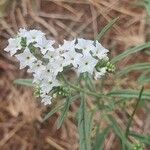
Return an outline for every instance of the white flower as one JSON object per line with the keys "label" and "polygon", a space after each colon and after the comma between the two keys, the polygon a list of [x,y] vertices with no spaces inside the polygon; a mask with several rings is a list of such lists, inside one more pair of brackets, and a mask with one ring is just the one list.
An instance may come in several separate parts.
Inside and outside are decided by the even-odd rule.
{"label": "white flower", "polygon": [[90,53],[85,53],[87,54],[84,54],[79,63],[78,66],[77,72],[80,73],[88,72],[89,73],[92,75],[95,67],[98,62],[98,60],[96,60],[96,59],[92,57]]}
{"label": "white flower", "polygon": [[56,79],[52,79],[50,80],[43,80],[40,86],[41,90],[42,93],[42,90],[45,94],[45,92],[48,93],[55,87],[61,86],[60,85],[60,84],[58,80]]}
{"label": "white flower", "polygon": [[90,40],[87,40],[80,38],[76,40],[78,41],[77,44],[76,43],[75,48],[83,50],[83,53],[87,53],[90,52],[91,48],[95,47],[94,46],[94,41]]}
{"label": "white flower", "polygon": [[82,54],[76,52],[75,49],[75,40],[69,41],[64,40],[64,44],[63,45],[59,47],[59,51],[61,52],[61,56],[63,56],[64,60],[64,66],[72,64],[75,68],[78,66],[78,63],[80,59],[82,56]]}
{"label": "white flower", "polygon": [[[98,72],[95,67],[99,60],[108,58],[107,55],[108,50],[106,49],[97,41],[88,40],[80,38],[75,40],[68,41],[64,40],[64,43],[57,48],[53,48],[54,41],[50,40],[47,40],[44,33],[38,30],[32,30],[28,31],[25,29],[20,29],[18,34],[16,38],[12,38],[8,40],[9,44],[5,49],[5,51],[10,52],[11,56],[15,54],[16,58],[20,61],[20,69],[24,68],[28,65],[28,72],[33,73],[33,83],[36,83],[40,90],[40,97],[43,99],[40,101],[46,105],[51,103],[52,98],[51,94],[53,89],[61,85],[58,74],[64,71],[64,67],[69,68],[76,70],[77,74],[87,72],[92,75],[93,75],[96,80],[102,76],[106,73],[106,67],[101,68]],[[24,50],[21,45],[21,38],[25,38],[27,46]],[[32,46],[38,49],[42,53],[34,54],[34,49],[31,54],[31,50]],[[33,44],[30,47],[29,44]]]}
{"label": "white flower", "polygon": [[36,42],[43,38],[45,34],[39,30],[32,30],[28,31],[25,29],[20,29],[18,35],[20,37],[26,37],[27,43],[28,46],[30,43]]}
{"label": "white flower", "polygon": [[75,40],[70,41],[64,40],[64,44],[59,47],[60,51],[66,52],[75,50]]}
{"label": "white flower", "polygon": [[69,65],[64,63],[64,59],[61,57],[57,58],[59,59],[55,59],[51,62],[49,62],[50,68],[52,68],[54,74],[56,77],[58,73],[63,71],[63,67]]}
{"label": "white flower", "polygon": [[53,102],[51,102],[52,97],[48,95],[44,95],[42,98],[41,102],[45,104],[43,105],[49,105]]}
{"label": "white flower", "polygon": [[59,59],[60,57],[59,53],[56,49],[55,51],[49,51],[45,54],[43,58],[45,58],[49,60],[49,62],[51,62],[55,60],[55,59]]}
{"label": "white flower", "polygon": [[28,70],[29,73],[38,73],[43,71],[44,69],[45,71],[45,67],[42,63],[42,61],[38,60],[36,61],[35,62],[31,64],[30,68]]}
{"label": "white flower", "polygon": [[54,47],[52,46],[55,42],[51,40],[47,40],[45,37],[41,38],[37,41],[36,40],[37,43],[33,45],[36,47],[40,48],[41,53],[44,54],[49,50],[50,51],[55,51]]}
{"label": "white flower", "polygon": [[95,68],[94,73],[94,78],[95,80],[100,79],[104,74],[105,76],[106,71],[106,67],[101,68],[98,72]]}
{"label": "white flower", "polygon": [[39,80],[48,79],[46,80],[51,80],[51,79],[56,77],[54,77],[54,73],[53,68],[52,68],[50,63],[49,63],[45,66],[45,70],[42,71],[39,77]]}
{"label": "white flower", "polygon": [[26,66],[30,66],[28,67],[32,66],[33,62],[37,60],[36,59],[33,54],[32,54],[28,48],[26,48],[23,52],[23,53],[15,55],[16,57],[20,62],[20,69],[22,69],[26,67]]}
{"label": "white flower", "polygon": [[9,42],[8,46],[4,49],[5,51],[10,52],[10,54],[11,56],[15,54],[16,52],[22,48],[20,42],[21,42],[21,38],[11,38],[7,41]]}
{"label": "white flower", "polygon": [[29,30],[28,32],[25,28],[20,28],[18,33],[17,36],[20,37],[27,37],[29,33],[28,34]]}
{"label": "white flower", "polygon": [[40,80],[41,82],[42,78],[43,80],[42,73],[46,68],[42,63],[43,62],[39,60],[37,61],[36,61],[31,64],[29,69],[28,70],[29,73],[33,73],[33,78],[34,76],[33,83],[39,83]]}
{"label": "white flower", "polygon": [[80,61],[83,55],[74,51],[69,51],[67,52],[62,55],[64,58],[64,63],[69,65],[72,64],[73,66],[73,67],[77,68]]}
{"label": "white flower", "polygon": [[91,51],[93,56],[96,56],[100,59],[102,59],[108,56],[107,55],[108,50],[101,45],[98,41],[95,41],[95,45],[94,43],[95,46],[94,47],[90,47],[90,51]]}

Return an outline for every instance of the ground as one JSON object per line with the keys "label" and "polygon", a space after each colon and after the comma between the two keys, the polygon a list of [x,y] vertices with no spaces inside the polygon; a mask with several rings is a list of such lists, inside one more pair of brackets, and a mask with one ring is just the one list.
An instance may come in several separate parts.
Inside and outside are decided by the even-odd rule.
{"label": "ground", "polygon": [[[7,44],[7,39],[14,36],[20,27],[24,27],[30,29],[39,29],[46,33],[47,37],[53,39],[61,43],[65,39],[71,39],[77,37],[82,37],[88,39],[94,39],[99,31],[110,21],[115,18],[120,17],[110,32],[107,33],[101,41],[104,46],[109,49],[111,53],[111,58],[131,47],[145,43],[148,39],[149,34],[147,12],[139,3],[143,1],[129,0],[93,0],[89,1],[83,0],[8,0],[2,0],[0,3],[0,49],[0,149],[5,150],[48,150],[46,149],[55,150],[74,150],[78,149],[78,134],[76,124],[73,117],[78,108],[78,104],[73,104],[70,111],[67,119],[61,129],[57,130],[56,127],[56,121],[59,115],[60,114],[56,114],[47,121],[42,123],[42,119],[46,112],[51,111],[51,106],[47,107],[43,106],[34,96],[32,88],[14,85],[13,81],[18,78],[27,78],[32,76],[28,74],[27,75],[26,70],[19,70],[19,65],[15,58],[13,58],[3,51]],[[139,133],[150,133],[149,122],[149,116],[145,114],[145,109],[140,109],[135,116],[135,130]],[[141,62],[148,60],[148,56],[142,53],[124,59],[116,68],[120,69],[130,63]],[[118,142],[113,133],[106,139],[105,146],[105,150],[119,150]],[[117,83],[116,86],[127,86],[126,81],[130,82],[130,87],[135,88],[137,86],[135,81],[137,78],[138,74],[134,74]],[[114,113],[114,116],[123,127],[124,124],[124,115],[119,110]],[[132,112],[132,105],[129,104],[128,111]],[[89,103],[90,107],[92,107],[93,103]],[[112,84],[108,82],[108,86]],[[147,85],[146,88],[150,88]]]}

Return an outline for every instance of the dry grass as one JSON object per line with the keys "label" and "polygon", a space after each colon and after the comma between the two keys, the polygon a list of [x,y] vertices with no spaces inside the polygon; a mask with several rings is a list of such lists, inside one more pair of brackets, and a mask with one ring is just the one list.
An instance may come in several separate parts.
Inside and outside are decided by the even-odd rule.
{"label": "dry grass", "polygon": [[[144,43],[146,39],[145,30],[146,32],[146,23],[145,21],[146,13],[144,9],[133,7],[135,1],[125,0],[93,0],[89,1],[83,0],[15,0],[2,0],[0,3],[0,36],[1,40],[0,59],[0,149],[7,150],[19,149],[26,150],[42,149],[44,150],[48,149],[65,150],[74,150],[78,149],[78,138],[77,129],[73,120],[72,122],[72,117],[78,109],[78,104],[73,104],[69,113],[69,117],[59,131],[56,130],[56,120],[59,114],[57,114],[48,121],[44,123],[41,123],[42,114],[45,110],[45,108],[39,104],[32,94],[34,92],[29,88],[20,88],[13,84],[13,80],[19,77],[27,77],[28,75],[23,71],[19,71],[17,62],[13,59],[3,52],[7,39],[14,35],[20,27],[36,28],[46,32],[47,36],[51,38],[55,38],[59,43],[64,39],[71,39],[74,37],[81,37],[93,39],[100,30],[112,19],[119,16],[119,20],[111,31],[104,37],[102,42],[107,48],[112,50],[112,54],[113,56],[119,53],[129,47],[138,45]],[[150,118],[144,115],[144,110],[141,110],[142,117],[135,115],[135,128],[139,133],[150,132],[148,124]],[[116,149],[117,144],[115,136],[112,132],[106,141],[105,146],[105,150]],[[128,119],[124,113],[124,119],[121,119],[120,114],[116,112],[114,115],[122,127],[124,126],[124,122]],[[132,113],[132,103],[129,104],[127,113]],[[94,107],[90,99],[89,99],[88,104],[91,109]],[[102,121],[103,118],[103,114],[96,114],[96,118],[100,117]],[[117,85],[119,86],[127,82],[125,81],[120,81]],[[130,61],[126,58],[124,65]],[[101,126],[105,126],[105,122],[103,122]],[[134,88],[135,84],[130,82]],[[144,60],[143,56],[140,60]]]}

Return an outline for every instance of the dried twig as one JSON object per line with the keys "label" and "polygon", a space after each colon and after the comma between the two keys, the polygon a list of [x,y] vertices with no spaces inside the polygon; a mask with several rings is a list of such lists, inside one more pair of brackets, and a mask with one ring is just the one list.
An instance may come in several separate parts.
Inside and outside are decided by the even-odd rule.
{"label": "dried twig", "polygon": [[1,147],[12,137],[13,137],[16,132],[22,128],[22,126],[27,122],[23,121],[19,123],[15,126],[16,127],[9,132],[10,133],[5,134],[5,136],[0,142],[0,147]]}
{"label": "dried twig", "polygon": [[41,18],[35,13],[34,12],[32,9],[30,1],[29,0],[27,1],[28,3],[27,2],[28,6],[29,13],[33,20],[39,23],[45,27],[45,28],[49,30],[49,32],[53,34],[55,36],[59,35],[58,34],[56,30],[56,29],[49,25],[46,21]]}
{"label": "dried twig", "polygon": [[58,150],[65,150],[65,149],[55,142],[52,138],[48,137],[47,139],[46,137],[46,142]]}

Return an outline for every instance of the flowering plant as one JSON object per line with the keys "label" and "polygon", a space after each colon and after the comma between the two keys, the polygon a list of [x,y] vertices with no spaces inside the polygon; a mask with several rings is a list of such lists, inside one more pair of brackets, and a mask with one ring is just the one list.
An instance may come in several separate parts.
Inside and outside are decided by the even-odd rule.
{"label": "flowering plant", "polygon": [[[64,71],[69,70],[74,70],[78,77],[84,75],[82,74],[87,74],[97,80],[107,72],[107,70],[111,71],[110,65],[107,56],[108,50],[103,47],[98,41],[86,40],[81,38],[72,40],[73,41],[66,41],[65,39],[63,45],[58,45],[58,47],[54,48],[55,41],[51,40],[47,40],[44,33],[38,30],[32,30],[28,31],[25,29],[20,29],[16,37],[8,40],[9,44],[5,49],[5,51],[10,52],[11,57],[13,55],[19,60],[20,64],[20,70],[28,66],[28,72],[33,74],[33,83],[39,90],[39,95],[41,98],[43,103],[46,105],[51,103],[52,98],[56,96],[56,94],[66,94],[66,93],[61,91],[64,85],[63,85],[61,77],[62,77]],[[67,93],[68,95],[72,93]]]}
{"label": "flowering plant", "polygon": [[[34,85],[35,89],[36,96],[40,97],[42,103],[46,105],[52,105],[60,99],[64,100],[62,104],[58,106],[51,111],[45,116],[44,120],[48,119],[51,115],[58,111],[62,110],[62,114],[58,120],[58,127],[59,129],[67,116],[67,113],[72,102],[79,99],[80,101],[80,107],[77,116],[80,139],[80,150],[88,150],[95,149],[93,150],[103,149],[103,143],[105,142],[98,143],[100,139],[104,140],[112,126],[117,136],[121,139],[122,149],[129,149],[133,148],[133,145],[128,139],[130,135],[130,130],[129,130],[135,111],[132,113],[131,117],[127,126],[125,135],[111,115],[107,114],[107,119],[111,122],[111,126],[108,126],[103,132],[96,134],[95,139],[96,142],[91,142],[91,131],[93,127],[93,119],[92,117],[94,112],[98,111],[98,109],[110,110],[114,110],[114,101],[110,101],[107,105],[105,102],[106,98],[110,99],[111,98],[114,100],[115,97],[124,98],[138,98],[138,102],[135,108],[136,109],[141,99],[149,99],[149,92],[143,92],[143,87],[140,92],[128,90],[112,91],[106,94],[103,92],[99,92],[93,83],[93,81],[99,80],[108,73],[115,72],[115,66],[111,63],[115,63],[120,60],[133,53],[141,50],[150,45],[148,44],[134,48],[123,53],[119,55],[110,61],[109,62],[108,53],[109,51],[100,44],[97,39],[93,41],[81,38],[77,38],[70,41],[63,40],[63,44],[60,45],[53,40],[48,40],[43,32],[36,30],[32,30],[20,29],[16,37],[8,40],[9,44],[5,49],[5,51],[9,52],[11,56],[15,56],[19,60],[20,64],[20,69],[27,68],[28,73],[32,73],[33,77],[32,81],[30,80],[17,80],[16,83],[26,84],[28,83]],[[86,100],[87,96],[92,96],[97,104],[97,106],[92,110],[88,109]],[[73,78],[72,80],[70,75],[71,71],[73,71]],[[121,71],[119,74],[123,75],[127,71]],[[113,25],[114,21],[110,24]],[[102,31],[100,35],[103,35]]]}

